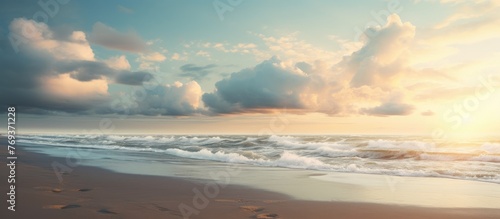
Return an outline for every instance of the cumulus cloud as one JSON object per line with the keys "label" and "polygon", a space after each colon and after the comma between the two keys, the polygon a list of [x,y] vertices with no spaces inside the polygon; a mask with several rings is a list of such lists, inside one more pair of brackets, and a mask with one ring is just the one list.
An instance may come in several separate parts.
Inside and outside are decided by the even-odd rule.
{"label": "cumulus cloud", "polygon": [[[408,115],[413,111],[414,107],[401,101],[405,93],[398,83],[401,78],[413,73],[408,66],[408,50],[413,40],[415,33],[415,27],[409,23],[403,23],[399,17],[395,14],[388,17],[386,25],[380,26],[367,30],[364,44],[358,50],[347,56],[333,66],[322,59],[332,54],[325,55],[316,60],[312,59],[318,51],[313,47],[304,43],[300,50],[305,52],[299,55],[290,53],[294,58],[304,57],[302,61],[282,60],[274,57],[259,64],[252,68],[246,69],[233,73],[227,78],[220,81],[215,84],[216,89],[211,93],[204,94],[202,99],[208,109],[216,113],[265,112],[274,109],[287,108],[299,113],[318,112],[334,115],[366,114],[379,116]],[[277,52],[283,49],[293,50],[294,41],[287,38],[264,38],[269,42],[275,43]],[[397,98],[392,97],[397,93]]]}
{"label": "cumulus cloud", "polygon": [[74,31],[68,36],[66,36],[62,39],[57,39],[55,33],[49,29],[49,27],[44,23],[34,21],[22,18],[17,18],[12,21],[9,26],[10,31],[9,40],[16,52],[22,49],[40,52],[40,51],[58,60],[74,59],[77,60],[86,60],[90,61],[95,60],[93,51],[87,41],[85,33],[78,31]]}
{"label": "cumulus cloud", "polygon": [[112,57],[104,61],[109,67],[120,70],[130,70],[131,67],[129,62],[125,56],[124,55],[120,55],[122,56]]}
{"label": "cumulus cloud", "polygon": [[215,83],[216,91],[212,93],[203,94],[203,101],[208,108],[217,113],[240,112],[250,110],[280,108],[303,108],[304,106],[301,100],[301,92],[307,84],[309,79],[298,71],[291,69],[284,68],[280,60],[275,57],[261,63],[253,68],[245,69],[239,72],[234,73],[228,78]]}
{"label": "cumulus cloud", "polygon": [[94,23],[94,25],[91,33],[89,39],[91,42],[102,46],[111,49],[130,52],[138,53],[147,52],[147,45],[145,41],[139,36],[135,32],[131,32],[123,33],[118,31],[113,28],[106,25],[100,22]]}
{"label": "cumulus cloud", "polygon": [[200,85],[195,81],[191,81],[184,84],[180,82],[175,82],[174,84],[157,86],[152,89],[147,89],[143,97],[136,100],[136,105],[131,112],[135,114],[154,115],[171,115],[176,116],[191,115],[198,112],[200,107],[202,91]]}
{"label": "cumulus cloud", "polygon": [[55,77],[47,77],[42,89],[48,96],[52,96],[58,99],[65,100],[72,98],[86,96],[98,95],[103,96],[108,96],[107,90],[109,86],[105,80],[98,80],[90,82],[88,81],[80,81],[73,78],[68,74],[61,74]]}
{"label": "cumulus cloud", "polygon": [[[281,59],[276,56],[261,62],[255,66],[237,71],[216,83],[213,91],[204,93],[196,80],[201,80],[209,74],[217,70],[217,65],[199,65],[192,63],[183,65],[179,68],[181,76],[188,77],[194,80],[186,83],[177,82],[153,87],[144,91],[144,95],[127,102],[128,114],[185,116],[199,114],[265,113],[285,108],[294,113],[307,113],[318,112],[330,115],[348,115],[359,114],[383,116],[409,115],[417,109],[411,104],[406,85],[402,86],[400,81],[415,73],[409,66],[408,58],[415,34],[415,27],[409,23],[405,23],[396,15],[390,15],[386,25],[368,29],[364,44],[356,51],[346,55],[341,59],[333,58],[329,62],[328,57],[334,57],[335,53],[319,53],[320,49],[297,39],[265,38],[266,42],[273,47],[275,52],[287,58]],[[108,91],[109,84],[141,85],[151,80],[153,75],[145,71],[132,71],[126,56],[114,56],[104,60],[96,59],[84,32],[75,31],[63,38],[54,37],[55,33],[46,26],[30,20],[21,19],[11,23],[11,32],[22,35],[23,24],[33,29],[29,37],[35,39],[25,42],[25,51],[18,56],[1,53],[0,60],[8,82],[0,82],[2,92],[17,85],[19,101],[7,100],[1,104],[19,103],[37,109],[73,112],[99,109],[99,113],[121,113],[107,107],[113,97]],[[136,52],[142,69],[149,67],[153,64],[166,60],[166,50],[162,53],[147,51],[135,46],[128,48],[121,47],[121,43],[134,38],[121,37],[114,49]],[[126,35],[99,23],[94,26],[91,39],[96,43],[94,37]],[[238,51],[253,50],[257,48],[255,44],[240,44],[235,47]],[[231,47],[226,48],[224,44],[211,45],[209,47],[231,52]],[[168,59],[178,60],[183,59],[186,54],[173,53]],[[0,45],[7,45],[8,40],[4,39]],[[22,65],[24,61],[31,65]]]}
{"label": "cumulus cloud", "polygon": [[[78,31],[74,31],[64,36],[51,30],[46,24],[22,18],[12,20],[10,27],[10,36],[0,38],[0,47],[4,52],[0,53],[0,63],[2,67],[2,76],[5,80],[0,81],[1,100],[0,105],[14,104],[24,107],[27,111],[40,113],[49,111],[78,112],[86,111],[105,106],[112,98],[108,92],[108,83],[117,83],[131,85],[139,85],[152,78],[152,74],[144,72],[135,72],[128,70],[130,66],[124,57],[117,57],[102,61],[96,60],[93,51],[86,39],[85,33]],[[13,37],[20,40],[19,51],[12,50],[10,43]]]}
{"label": "cumulus cloud", "polygon": [[372,86],[390,86],[405,70],[405,59],[407,50],[415,34],[415,27],[411,24],[407,22],[403,23],[397,14],[393,14],[388,17],[388,21],[386,25],[382,27],[374,27],[370,28],[365,31],[366,43],[361,49],[353,53],[346,61],[348,70],[353,76],[350,82],[352,86],[357,87],[365,85]]}

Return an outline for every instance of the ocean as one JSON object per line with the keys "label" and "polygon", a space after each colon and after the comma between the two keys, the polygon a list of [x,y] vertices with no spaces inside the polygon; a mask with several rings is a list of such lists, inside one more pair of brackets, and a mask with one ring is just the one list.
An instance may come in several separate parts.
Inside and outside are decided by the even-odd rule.
{"label": "ocean", "polygon": [[[138,165],[155,164],[159,169],[163,163],[166,169],[168,164],[188,163],[240,164],[262,168],[306,169],[315,171],[372,174],[391,176],[426,177],[434,177],[500,183],[500,140],[496,139],[446,142],[420,136],[256,136],[234,135],[206,136],[128,135],[21,135],[17,140],[29,149],[65,157],[73,148],[86,153],[77,154],[80,160],[95,160],[137,161]],[[146,169],[144,174],[148,174]]]}

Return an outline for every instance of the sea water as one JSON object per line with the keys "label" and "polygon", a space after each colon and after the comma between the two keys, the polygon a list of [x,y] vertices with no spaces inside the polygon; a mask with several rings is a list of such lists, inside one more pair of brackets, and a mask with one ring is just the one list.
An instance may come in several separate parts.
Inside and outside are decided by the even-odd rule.
{"label": "sea water", "polygon": [[477,207],[500,208],[500,140],[494,138],[463,141],[440,141],[420,136],[259,136],[233,135],[208,136],[152,135],[24,135],[19,137],[19,142],[27,149],[55,156],[70,158],[80,165],[90,165],[127,173],[150,175],[172,176],[196,179],[215,180],[213,175],[227,172],[228,167],[239,169],[238,173],[230,176],[231,183],[255,187],[283,193],[299,199],[322,201],[345,201],[399,204],[439,207]]}

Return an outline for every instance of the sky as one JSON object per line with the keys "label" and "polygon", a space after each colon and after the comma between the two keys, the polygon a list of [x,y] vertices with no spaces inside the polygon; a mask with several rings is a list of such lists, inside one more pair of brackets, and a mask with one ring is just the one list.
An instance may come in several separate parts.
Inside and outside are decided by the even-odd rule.
{"label": "sky", "polygon": [[500,76],[498,72],[500,52],[500,2],[484,0],[333,1],[323,0],[308,1],[272,0],[189,0],[145,1],[5,0],[0,3],[0,107],[17,106],[19,133],[91,133],[219,134],[224,133],[273,134],[417,134],[443,138],[499,134]]}

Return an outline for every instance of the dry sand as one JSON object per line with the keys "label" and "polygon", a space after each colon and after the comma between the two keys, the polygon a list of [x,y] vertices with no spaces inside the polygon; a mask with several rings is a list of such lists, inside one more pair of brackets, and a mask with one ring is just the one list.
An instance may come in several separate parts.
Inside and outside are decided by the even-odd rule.
{"label": "dry sand", "polygon": [[[8,211],[5,203],[0,211],[2,218],[182,218],[182,214],[179,210],[179,204],[183,203],[193,207],[194,188],[203,189],[206,182],[200,181],[165,177],[123,174],[92,167],[78,166],[69,174],[63,176],[63,184],[59,182],[50,165],[54,161],[65,163],[64,159],[18,150],[19,156],[17,167],[17,195],[16,212]],[[359,203],[327,202],[318,202],[294,200],[284,195],[240,186],[230,186],[221,189],[217,196],[209,199],[208,206],[189,218],[212,218],[223,219],[254,218],[271,219],[278,218],[287,219],[356,218],[371,219],[404,218],[408,219],[421,218],[434,219],[449,218],[457,219],[484,218],[500,219],[500,209],[451,209],[414,207]],[[7,165],[0,165],[2,191],[7,191]],[[1,156],[6,157],[6,146],[1,146]],[[7,199],[6,195],[2,196]]]}

